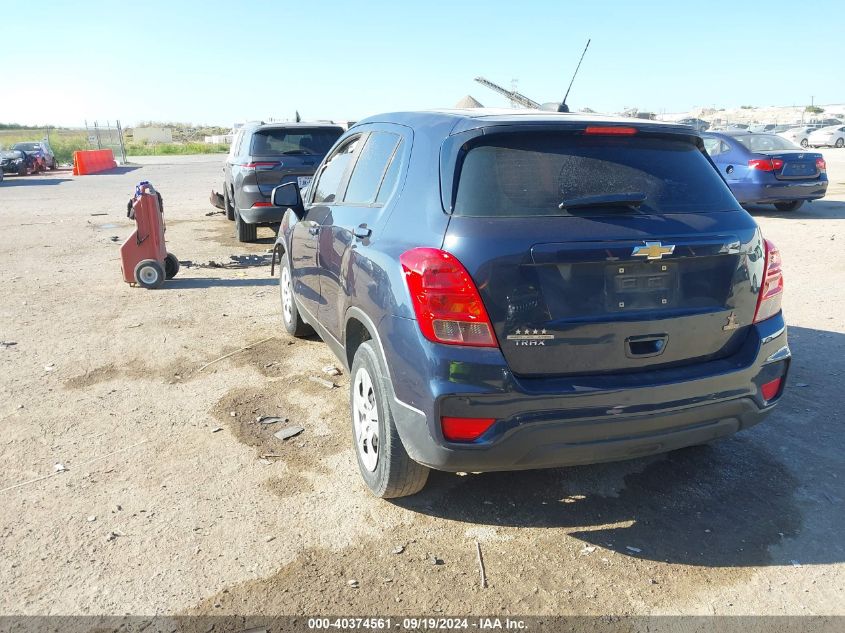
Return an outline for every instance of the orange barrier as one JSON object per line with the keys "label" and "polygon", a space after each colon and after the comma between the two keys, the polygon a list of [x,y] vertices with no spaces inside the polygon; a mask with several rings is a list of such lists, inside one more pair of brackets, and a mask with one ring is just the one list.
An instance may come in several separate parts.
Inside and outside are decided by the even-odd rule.
{"label": "orange barrier", "polygon": [[73,175],[86,175],[104,171],[115,168],[117,165],[111,149],[103,150],[91,150],[77,151],[73,153]]}

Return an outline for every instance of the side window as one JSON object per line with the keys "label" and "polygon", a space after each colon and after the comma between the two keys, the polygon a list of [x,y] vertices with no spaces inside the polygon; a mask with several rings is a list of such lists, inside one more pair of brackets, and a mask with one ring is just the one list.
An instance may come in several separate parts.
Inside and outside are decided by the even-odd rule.
{"label": "side window", "polygon": [[230,148],[229,157],[232,158],[236,157],[238,154],[238,149],[242,135],[243,135],[243,131],[237,131],[234,137]]}
{"label": "side window", "polygon": [[723,152],[722,143],[719,139],[709,137],[704,139],[704,143],[705,149],[710,156],[715,156]]}
{"label": "side window", "polygon": [[389,166],[385,174],[378,192],[376,199],[376,204],[384,204],[390,197],[394,191],[398,180],[401,163],[401,140],[394,153]]}
{"label": "side window", "polygon": [[396,134],[381,132],[372,132],[362,150],[351,175],[343,202],[355,204],[371,204],[375,202],[390,159],[393,155],[400,139]]}
{"label": "side window", "polygon": [[334,152],[322,169],[313,188],[314,193],[312,199],[312,203],[331,203],[337,200],[340,188],[344,181],[344,177],[357,154],[360,143],[362,137],[356,137],[348,141]]}

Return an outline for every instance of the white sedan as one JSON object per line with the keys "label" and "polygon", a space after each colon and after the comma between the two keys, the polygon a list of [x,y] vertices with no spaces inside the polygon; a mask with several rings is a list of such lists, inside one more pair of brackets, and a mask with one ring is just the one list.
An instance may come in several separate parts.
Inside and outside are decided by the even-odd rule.
{"label": "white sedan", "polygon": [[808,138],[808,142],[811,147],[829,147],[842,148],[845,144],[845,126],[841,125],[835,125],[812,131]]}
{"label": "white sedan", "polygon": [[778,135],[804,148],[809,147],[809,135],[818,128],[803,126],[801,127],[794,127],[782,132],[778,133]]}

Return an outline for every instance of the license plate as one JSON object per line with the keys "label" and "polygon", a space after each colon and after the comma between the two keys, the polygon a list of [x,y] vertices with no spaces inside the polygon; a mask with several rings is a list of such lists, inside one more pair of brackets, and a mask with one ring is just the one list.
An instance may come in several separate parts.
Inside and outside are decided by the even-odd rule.
{"label": "license plate", "polygon": [[813,174],[816,170],[815,165],[807,163],[787,163],[782,171],[782,175],[787,176],[797,176]]}
{"label": "license plate", "polygon": [[673,308],[677,300],[678,273],[676,264],[667,262],[654,264],[630,263],[607,266],[605,273],[606,309],[610,312],[616,312],[643,309]]}
{"label": "license plate", "polygon": [[297,179],[298,188],[303,189],[309,185],[312,179],[312,176],[298,176]]}

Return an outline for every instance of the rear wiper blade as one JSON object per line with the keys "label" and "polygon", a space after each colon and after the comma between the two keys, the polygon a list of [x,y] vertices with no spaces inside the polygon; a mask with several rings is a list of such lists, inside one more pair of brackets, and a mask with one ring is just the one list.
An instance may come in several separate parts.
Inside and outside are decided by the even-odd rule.
{"label": "rear wiper blade", "polygon": [[610,194],[572,198],[563,200],[558,206],[561,210],[596,207],[619,207],[636,209],[644,202],[647,196],[642,192],[631,192],[627,193]]}

